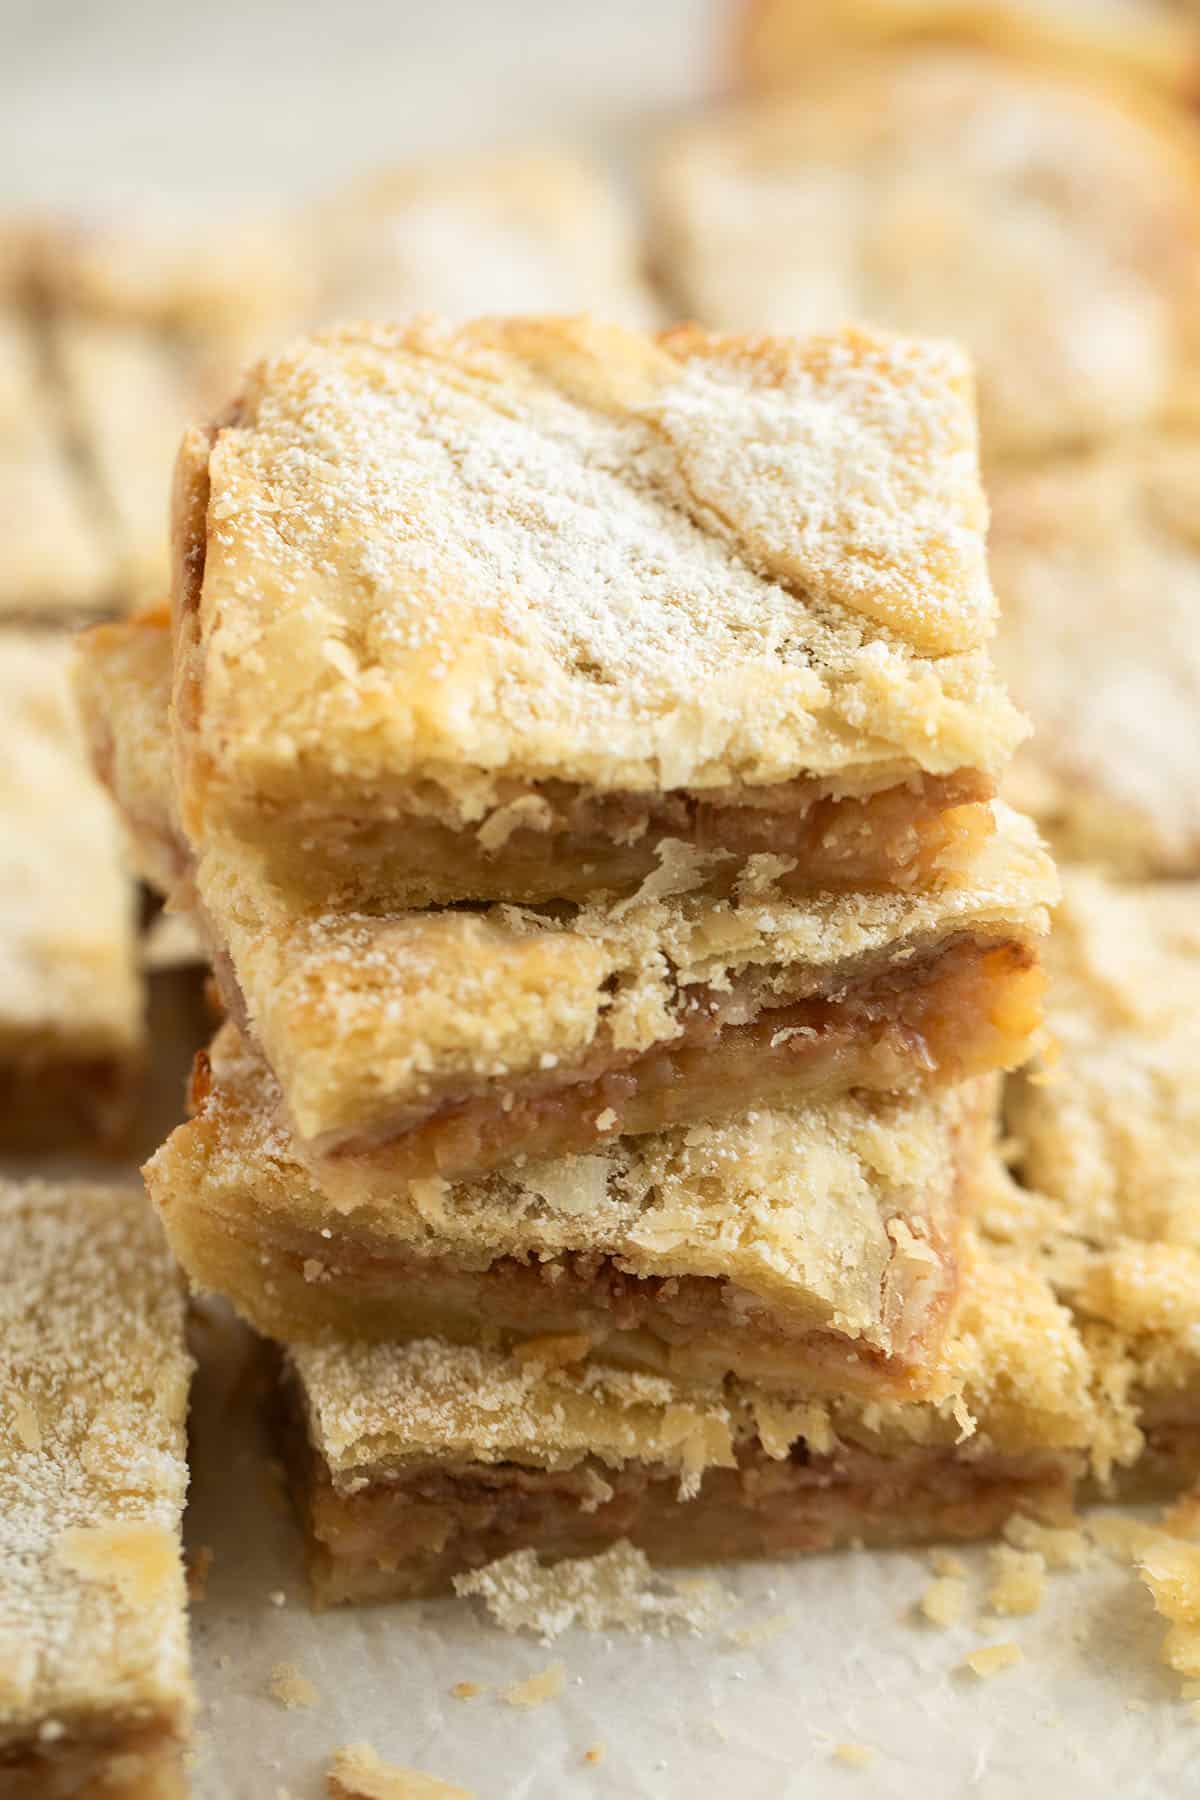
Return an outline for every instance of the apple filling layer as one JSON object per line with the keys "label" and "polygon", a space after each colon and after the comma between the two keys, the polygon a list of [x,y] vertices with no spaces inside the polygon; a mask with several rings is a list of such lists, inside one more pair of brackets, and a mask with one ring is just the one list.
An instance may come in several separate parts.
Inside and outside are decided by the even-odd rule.
{"label": "apple filling layer", "polygon": [[332,1197],[350,1204],[406,1179],[471,1177],[522,1157],[529,1161],[578,1153],[610,1138],[642,1135],[698,1120],[722,1119],[758,1106],[790,1106],[817,1092],[904,1089],[919,1079],[953,1083],[1024,1060],[1040,1014],[1043,977],[1032,950],[1024,943],[960,934],[935,950],[826,994],[762,1008],[735,986],[726,994],[685,990],[680,997],[678,1035],[644,1053],[624,1056],[603,1045],[585,1065],[496,1090],[445,1096],[421,1118],[411,1109],[367,1134],[328,1134],[309,1148],[320,1181]]}
{"label": "apple filling layer", "polygon": [[989,1538],[1018,1510],[1049,1522],[1067,1522],[1080,1460],[1068,1452],[962,1456],[950,1448],[912,1449],[890,1457],[839,1444],[830,1454],[815,1454],[801,1439],[784,1460],[771,1459],[754,1440],[739,1449],[736,1468],[708,1469],[695,1497],[681,1500],[678,1470],[632,1460],[615,1469],[591,1457],[566,1469],[533,1468],[518,1463],[428,1459],[402,1471],[366,1472],[340,1492],[294,1415],[285,1430],[294,1495],[306,1528],[308,1569],[319,1605],[384,1601],[448,1588],[454,1576],[531,1547],[548,1561],[596,1554],[625,1539],[664,1564],[688,1564],[823,1551],[853,1542],[878,1545]]}
{"label": "apple filling layer", "polygon": [[463,828],[417,810],[377,808],[368,818],[316,819],[309,830],[297,812],[254,814],[255,842],[266,854],[269,875],[283,888],[310,899],[420,906],[465,900],[522,902],[581,901],[598,892],[627,896],[656,873],[666,844],[682,844],[711,857],[710,884],[716,892],[731,887],[750,857],[766,853],[794,863],[777,883],[782,894],[881,888],[924,889],[962,874],[992,828],[992,784],[982,773],[965,769],[944,777],[921,775],[865,796],[833,796],[809,778],[730,796],[605,794],[554,783],[518,790],[475,828]]}
{"label": "apple filling layer", "polygon": [[729,1373],[774,1389],[879,1399],[937,1398],[949,1379],[937,1354],[959,1282],[954,1249],[924,1231],[918,1239],[903,1225],[900,1236],[917,1247],[917,1255],[896,1255],[882,1277],[879,1322],[857,1336],[824,1320],[812,1296],[771,1303],[731,1280],[686,1275],[636,1276],[613,1255],[569,1254],[548,1259],[501,1257],[480,1270],[357,1240],[347,1228],[327,1236],[256,1219],[232,1222],[187,1202],[162,1205],[170,1242],[197,1286],[224,1294],[261,1333],[287,1343],[314,1340],[330,1330],[380,1342],[436,1334],[454,1344],[502,1346],[522,1360],[578,1365],[595,1352],[609,1364],[700,1382],[718,1381]]}

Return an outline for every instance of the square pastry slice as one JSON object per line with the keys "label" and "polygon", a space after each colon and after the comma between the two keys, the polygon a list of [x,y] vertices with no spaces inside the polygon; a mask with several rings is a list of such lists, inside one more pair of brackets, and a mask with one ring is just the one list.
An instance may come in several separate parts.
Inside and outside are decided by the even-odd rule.
{"label": "square pastry slice", "polygon": [[1170,1480],[1200,1474],[1200,1360],[1195,1327],[1200,1300],[1200,883],[1161,883],[1122,889],[1085,874],[1070,875],[1050,944],[1050,1021],[1060,1052],[1050,1063],[1010,1081],[1005,1110],[1022,1183],[999,1209],[988,1202],[988,1231],[1040,1259],[1083,1323],[1111,1394],[1123,1397],[1124,1462],[1142,1452],[1135,1473]]}
{"label": "square pastry slice", "polygon": [[310,1574],[318,1604],[389,1599],[442,1589],[457,1575],[522,1549],[553,1560],[599,1552],[624,1539],[663,1563],[682,1563],[819,1550],[853,1542],[892,1543],[987,1536],[1017,1510],[1056,1520],[1067,1514],[1095,1424],[1087,1358],[1070,1317],[1034,1272],[974,1259],[952,1346],[956,1391],[940,1404],[790,1398],[738,1383],[684,1388],[664,1378],[593,1364],[570,1368],[427,1339],[398,1345],[336,1339],[286,1353],[284,1381],[293,1487],[307,1530]]}
{"label": "square pastry slice", "polygon": [[940,1392],[949,1380],[939,1354],[958,1282],[958,1249],[992,1158],[995,1091],[988,1079],[919,1097],[849,1096],[791,1111],[769,1110],[617,1143],[595,1154],[523,1164],[475,1183],[413,1182],[347,1212],[331,1205],[309,1176],[279,1122],[279,1091],[228,1025],[198,1069],[191,1120],[147,1164],[146,1181],[177,1254],[196,1286],[222,1293],[265,1335],[287,1342],[315,1339],[328,1329],[378,1339],[437,1334],[458,1342],[509,1345],[519,1357],[544,1354],[575,1363],[590,1355],[689,1378],[718,1379],[728,1371],[777,1386],[883,1395]]}
{"label": "square pastry slice", "polygon": [[777,886],[781,858],[763,853],[747,864],[731,897],[706,885],[701,856],[677,843],[637,894],[617,903],[539,910],[517,907],[344,913],[304,904],[263,876],[259,860],[228,839],[195,862],[175,818],[149,689],[138,680],[155,656],[153,624],[92,635],[82,683],[94,748],[143,844],[143,866],[188,870],[175,899],[201,922],[228,1008],[257,1042],[279,1083],[290,1130],[325,1190],[351,1205],[412,1178],[474,1176],[523,1155],[539,1159],[587,1150],[607,1139],[799,1100],[815,1092],[952,1080],[1021,1061],[1037,1021],[1041,978],[1033,949],[1057,883],[1029,824],[999,805],[959,878],[915,897],[885,890],[789,896]]}
{"label": "square pastry slice", "polygon": [[1012,802],[1032,812],[1060,854],[1130,876],[1200,874],[1200,435],[1131,439],[1089,455],[1059,459],[1028,470],[997,470],[991,485],[993,514],[990,549],[1002,620],[996,655],[1016,698],[1032,716],[1036,731],[1005,779]]}
{"label": "square pastry slice", "polygon": [[186,1792],[180,1760],[192,1713],[180,1526],[187,1482],[185,1426],[191,1364],[185,1345],[182,1289],[153,1213],[138,1190],[0,1183],[0,1719],[0,1792],[14,1800],[111,1795],[126,1800],[164,1800]]}
{"label": "square pastry slice", "polygon": [[797,94],[685,128],[662,154],[656,174],[657,264],[679,309],[717,328],[806,331],[860,315],[901,330],[938,332],[962,341],[977,360],[984,459],[1062,451],[1159,418],[1195,418],[1200,400],[1200,209],[1196,203],[1200,155],[1189,118],[1150,96],[984,55],[929,48],[854,62],[832,79],[818,62]]}
{"label": "square pastry slice", "polygon": [[751,855],[770,852],[793,887],[926,885],[962,834],[961,810],[986,799],[1024,728],[993,676],[985,647],[994,627],[969,371],[955,349],[853,332],[806,340],[714,336],[686,327],[654,337],[583,319],[513,318],[453,326],[357,327],[303,341],[257,367],[222,422],[186,439],[177,469],[175,730],[184,828],[199,846],[230,835],[265,855],[271,877],[296,894],[340,905],[570,899],[633,892],[681,842],[729,886]]}
{"label": "square pastry slice", "polygon": [[1060,58],[1065,68],[1090,67],[1101,73],[1145,79],[1192,99],[1200,79],[1200,33],[1175,0],[1009,0],[838,0],[838,5],[813,5],[810,0],[736,0],[733,49],[736,74],[746,86],[759,92],[795,86],[811,76],[814,57],[886,45],[940,42],[1026,56],[1033,52]]}
{"label": "square pastry slice", "polygon": [[44,1146],[82,1135],[116,1139],[128,1120],[143,1049],[142,996],[137,970],[134,889],[125,867],[119,823],[110,801],[89,770],[70,688],[68,638],[0,630],[0,1073],[0,1143],[9,1148]]}

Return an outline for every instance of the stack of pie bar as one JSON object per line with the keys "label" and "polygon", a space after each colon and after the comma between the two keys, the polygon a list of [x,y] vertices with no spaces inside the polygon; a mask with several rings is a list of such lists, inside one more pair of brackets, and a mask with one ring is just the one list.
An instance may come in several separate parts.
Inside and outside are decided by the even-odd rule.
{"label": "stack of pie bar", "polygon": [[1067,1501],[1089,1425],[1083,1350],[1049,1284],[974,1244],[971,1214],[998,1178],[990,1136],[996,1072],[1024,1061],[1040,1017],[1039,941],[1056,884],[1034,829],[993,795],[1023,727],[989,664],[993,615],[969,366],[951,347],[847,330],[799,341],[678,329],[655,335],[579,319],[517,318],[343,329],[302,340],[256,367],[217,423],[186,436],[175,473],[173,606],[91,634],[80,683],[96,763],[117,794],[147,870],[204,934],[227,1018],[195,1073],[192,1115],[147,1166],[148,1185],[184,1269],[280,1344],[295,1477],[323,1599],[414,1593],[519,1546],[562,1556],[624,1536],[673,1558],[811,1547],[841,1539],[984,1533],[1019,1502],[1050,1512]]}

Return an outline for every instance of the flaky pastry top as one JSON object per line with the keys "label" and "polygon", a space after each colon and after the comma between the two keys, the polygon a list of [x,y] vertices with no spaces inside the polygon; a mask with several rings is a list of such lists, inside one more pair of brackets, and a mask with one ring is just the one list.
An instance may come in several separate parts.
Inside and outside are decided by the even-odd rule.
{"label": "flaky pastry top", "polygon": [[968,366],[956,349],[853,330],[807,339],[718,336],[685,326],[654,337],[584,319],[516,318],[461,326],[350,327],[302,341],[256,368],[226,421],[185,441],[177,471],[177,714],[185,824],[194,835],[283,802],[311,815],[409,804],[471,821],[519,784],[554,779],[608,790],[715,789],[819,773],[862,786],[915,771],[1000,766],[1023,729],[995,681],[983,646],[994,628]]}
{"label": "flaky pastry top", "polygon": [[185,1422],[191,1364],[184,1342],[184,1303],[179,1281],[152,1211],[139,1190],[0,1182],[0,1652],[0,1744],[19,1741],[49,1722],[70,1730],[146,1717],[183,1722],[191,1709],[180,1526],[187,1481]]}

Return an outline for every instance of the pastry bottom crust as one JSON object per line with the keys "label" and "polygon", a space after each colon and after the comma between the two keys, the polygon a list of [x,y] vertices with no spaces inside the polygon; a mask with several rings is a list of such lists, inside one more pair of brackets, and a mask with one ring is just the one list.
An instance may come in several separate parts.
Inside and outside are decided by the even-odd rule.
{"label": "pastry bottom crust", "polygon": [[805,998],[761,1010],[746,1023],[723,1024],[694,1000],[680,1035],[624,1062],[609,1054],[606,1066],[557,1074],[541,1083],[445,1100],[433,1112],[394,1131],[298,1146],[326,1194],[343,1207],[386,1198],[399,1182],[434,1177],[457,1180],[477,1176],[522,1156],[530,1161],[581,1153],[611,1137],[641,1135],[696,1121],[728,1118],[756,1107],[791,1106],[818,1092],[908,1089],[917,1079],[956,1083],[1024,1060],[1041,1013],[1042,973],[1027,944],[963,935],[924,956],[826,996]]}
{"label": "pastry bottom crust", "polygon": [[172,1729],[130,1725],[125,1731],[115,1724],[103,1730],[73,1732],[68,1726],[60,1739],[0,1746],[0,1794],[7,1800],[183,1800],[189,1791],[184,1772],[181,1741]]}
{"label": "pastry bottom crust", "polygon": [[793,859],[796,867],[778,879],[783,894],[870,888],[909,890],[956,878],[991,831],[992,782],[968,768],[943,777],[919,776],[864,796],[832,796],[816,781],[806,778],[734,796],[603,794],[552,784],[518,790],[478,828],[462,828],[400,808],[381,821],[377,807],[365,818],[298,820],[295,813],[256,812],[246,829],[267,856],[268,873],[283,889],[310,900],[423,906],[468,898],[530,904],[585,900],[602,890],[616,897],[631,894],[658,869],[664,846],[683,844],[713,857],[712,885],[732,884],[750,856],[765,854]]}
{"label": "pastry bottom crust", "polygon": [[529,1547],[549,1561],[594,1554],[625,1538],[658,1563],[681,1565],[818,1552],[858,1542],[877,1546],[990,1538],[1017,1510],[1052,1524],[1069,1521],[1081,1461],[1070,1453],[959,1456],[953,1449],[917,1450],[889,1457],[843,1446],[829,1456],[810,1455],[801,1443],[785,1461],[770,1460],[755,1442],[743,1447],[737,1469],[709,1469],[695,1498],[680,1500],[678,1471],[632,1462],[615,1471],[592,1459],[560,1472],[506,1463],[425,1460],[402,1474],[367,1480],[355,1493],[338,1493],[290,1403],[283,1434],[295,1501],[301,1515],[314,1600],[319,1607],[413,1597],[445,1590],[455,1575]]}

